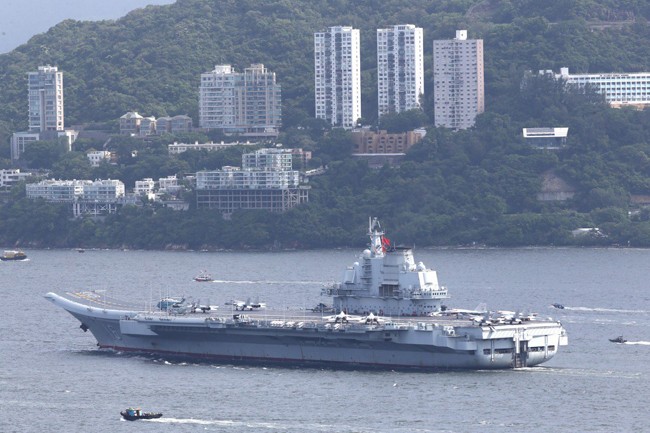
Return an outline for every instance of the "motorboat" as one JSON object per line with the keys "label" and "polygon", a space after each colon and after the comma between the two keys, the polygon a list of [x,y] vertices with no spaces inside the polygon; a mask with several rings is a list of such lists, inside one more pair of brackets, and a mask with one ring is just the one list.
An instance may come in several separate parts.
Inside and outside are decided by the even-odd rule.
{"label": "motorboat", "polygon": [[619,336],[613,339],[609,339],[609,341],[616,343],[626,343],[627,341],[623,336]]}
{"label": "motorboat", "polygon": [[552,306],[557,309],[563,309],[565,308],[564,305],[563,305],[559,303],[553,303]]}
{"label": "motorboat", "polygon": [[129,421],[134,421],[142,419],[154,419],[161,418],[163,414],[159,412],[145,412],[138,408],[128,408],[120,412],[123,418]]}
{"label": "motorboat", "polygon": [[194,278],[195,281],[200,282],[210,282],[214,281],[211,274],[206,271],[202,271],[200,274],[195,277]]}

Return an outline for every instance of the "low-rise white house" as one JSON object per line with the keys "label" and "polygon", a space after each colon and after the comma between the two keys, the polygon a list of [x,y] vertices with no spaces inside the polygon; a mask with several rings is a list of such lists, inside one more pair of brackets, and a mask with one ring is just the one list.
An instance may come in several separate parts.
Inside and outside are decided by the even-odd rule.
{"label": "low-rise white house", "polygon": [[[593,87],[597,92],[603,95],[608,103],[613,106],[635,105],[644,106],[650,104],[650,72],[618,73],[569,74],[569,68],[564,67],[560,69],[560,74],[554,74],[555,78],[560,78],[566,81],[568,85],[580,88],[584,87],[588,85]],[[541,74],[547,74],[552,73],[552,71],[540,71]]]}
{"label": "low-rise white house", "polygon": [[100,166],[102,162],[109,162],[111,158],[111,151],[99,151],[93,150],[87,152],[87,156],[89,160],[92,167],[96,167]]}
{"label": "low-rise white house", "polygon": [[145,179],[135,181],[134,194],[137,195],[146,195],[150,194],[154,192],[155,185],[155,181],[151,178],[143,178]]}
{"label": "low-rise white house", "polygon": [[158,192],[163,193],[167,193],[172,194],[179,191],[182,187],[178,182],[177,175],[171,175],[173,176],[168,176],[164,178],[159,178],[158,183]]}
{"label": "low-rise white house", "polygon": [[29,172],[21,172],[20,169],[2,169],[0,172],[0,190],[6,190],[10,189],[17,183],[33,175]]}

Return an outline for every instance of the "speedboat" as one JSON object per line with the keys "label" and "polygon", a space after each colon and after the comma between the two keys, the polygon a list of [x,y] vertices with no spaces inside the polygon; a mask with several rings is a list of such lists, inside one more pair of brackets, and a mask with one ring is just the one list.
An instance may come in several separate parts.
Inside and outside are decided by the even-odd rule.
{"label": "speedboat", "polygon": [[557,303],[553,303],[552,306],[557,309],[564,309],[565,307],[561,304]]}
{"label": "speedboat", "polygon": [[195,281],[200,282],[212,282],[213,280],[212,275],[206,272],[208,271],[202,271],[200,274],[195,277],[194,278]]}
{"label": "speedboat", "polygon": [[628,341],[622,336],[619,336],[613,339],[609,339],[609,341],[616,343],[624,343]]}
{"label": "speedboat", "polygon": [[123,418],[130,421],[135,421],[141,419],[154,419],[162,417],[163,414],[159,412],[145,412],[138,408],[128,408],[120,412]]}
{"label": "speedboat", "polygon": [[25,260],[27,259],[27,255],[22,251],[18,250],[5,250],[1,257],[0,255],[0,260],[5,261],[20,261]]}

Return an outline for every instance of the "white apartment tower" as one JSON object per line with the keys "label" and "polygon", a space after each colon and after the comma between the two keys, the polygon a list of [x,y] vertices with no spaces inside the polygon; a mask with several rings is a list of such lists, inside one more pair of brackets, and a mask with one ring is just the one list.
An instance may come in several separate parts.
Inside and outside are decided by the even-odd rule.
{"label": "white apartment tower", "polygon": [[253,64],[242,73],[237,72],[229,65],[217,65],[213,71],[201,74],[201,82],[199,90],[199,127],[209,129],[221,129],[227,134],[241,134],[247,136],[274,137],[278,135],[278,131],[281,123],[281,87],[276,82],[275,73],[268,71],[263,64]]}
{"label": "white apartment tower", "polygon": [[435,126],[450,128],[456,130],[469,128],[474,125],[476,116],[484,111],[484,80],[483,57],[483,40],[467,40],[467,30],[457,30],[455,40],[434,40],[433,56],[434,68],[434,104]]}
{"label": "white apartment tower", "polygon": [[336,26],[314,34],[315,84],[315,118],[324,119],[334,126],[350,129],[354,127],[361,116],[360,59],[360,31],[347,26]]}
{"label": "white apartment tower", "polygon": [[38,71],[28,72],[28,123],[30,132],[59,131],[64,131],[64,111],[63,88],[63,73],[58,71],[57,66],[39,66]]}
{"label": "white apartment tower", "polygon": [[377,56],[378,78],[378,117],[388,113],[396,113],[420,107],[420,97],[424,92],[423,41],[423,29],[412,25],[397,25],[390,28],[377,30]]}

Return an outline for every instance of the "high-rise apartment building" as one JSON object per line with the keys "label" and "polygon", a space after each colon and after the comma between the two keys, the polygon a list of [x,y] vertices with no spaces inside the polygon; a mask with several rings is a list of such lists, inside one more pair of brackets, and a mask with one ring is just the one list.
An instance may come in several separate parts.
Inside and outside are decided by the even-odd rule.
{"label": "high-rise apartment building", "polygon": [[435,40],[433,51],[434,73],[434,114],[436,127],[445,127],[457,130],[474,126],[476,116],[484,111],[483,40],[467,40],[467,30],[457,30],[455,40]]}
{"label": "high-rise apartment building", "polygon": [[423,29],[412,25],[397,25],[390,28],[377,30],[378,105],[378,117],[390,113],[396,113],[420,107],[420,97],[424,92],[423,41]]}
{"label": "high-rise apartment building", "polygon": [[199,127],[209,129],[220,129],[227,134],[239,134],[247,136],[272,137],[277,136],[281,121],[281,86],[276,83],[275,73],[268,71],[263,64],[253,64],[242,73],[237,72],[229,65],[217,65],[213,71],[201,74],[201,82],[199,92]]}
{"label": "high-rise apartment building", "polygon": [[28,72],[28,123],[30,132],[59,131],[64,131],[64,111],[63,88],[63,73],[58,71],[57,66],[39,66],[38,71]]}
{"label": "high-rise apartment building", "polygon": [[315,84],[315,118],[324,119],[336,127],[350,128],[354,127],[361,116],[360,57],[360,37],[359,30],[346,26],[336,26],[314,34]]}

